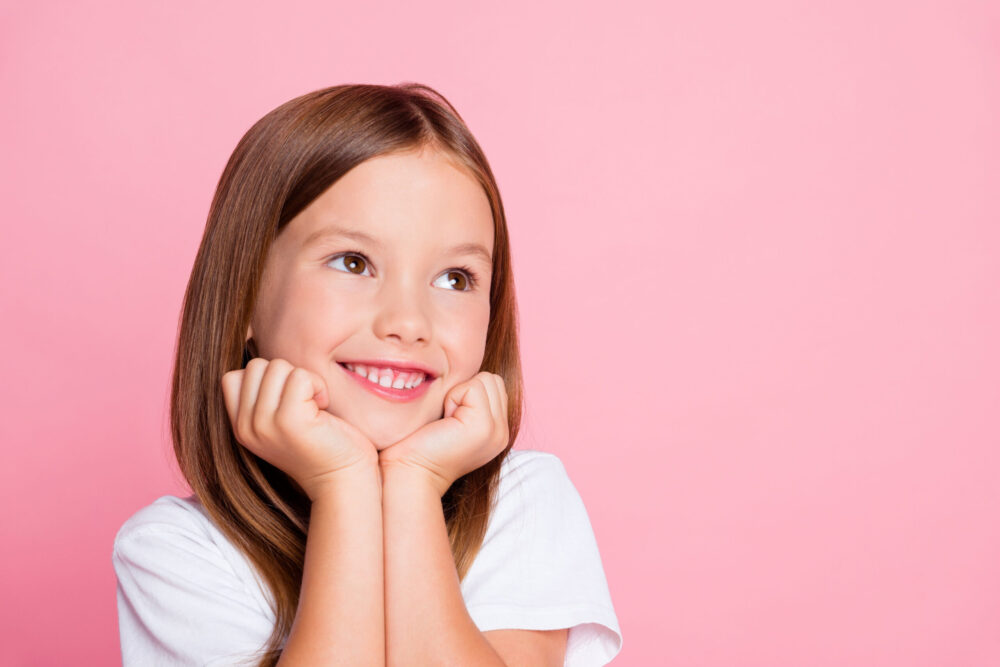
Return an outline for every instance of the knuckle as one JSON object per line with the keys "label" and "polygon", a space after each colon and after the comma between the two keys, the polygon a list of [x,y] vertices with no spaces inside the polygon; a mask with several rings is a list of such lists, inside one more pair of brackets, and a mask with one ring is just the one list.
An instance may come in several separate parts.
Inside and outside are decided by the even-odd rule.
{"label": "knuckle", "polygon": [[290,362],[282,358],[277,358],[272,360],[271,361],[271,365],[276,368],[280,370],[284,370],[293,366]]}
{"label": "knuckle", "polygon": [[252,417],[250,423],[253,433],[258,436],[263,433],[264,433],[267,427],[268,420],[268,416],[260,412],[256,411]]}
{"label": "knuckle", "polygon": [[289,381],[293,380],[300,381],[305,381],[310,379],[311,373],[307,370],[301,367],[294,367],[289,375]]}
{"label": "knuckle", "polygon": [[232,423],[232,427],[233,433],[236,438],[241,444],[245,444],[248,440],[246,436],[245,426],[241,423],[242,422],[238,420]]}
{"label": "knuckle", "polygon": [[287,409],[281,407],[275,412],[273,420],[274,425],[280,432],[285,433],[290,432],[293,421],[292,417]]}
{"label": "knuckle", "polygon": [[242,370],[232,370],[225,373],[221,376],[221,384],[224,389],[226,389],[231,386],[237,381]]}
{"label": "knuckle", "polygon": [[251,370],[255,372],[259,369],[263,369],[266,368],[269,362],[265,359],[259,357],[255,357],[248,362],[246,366],[245,370]]}

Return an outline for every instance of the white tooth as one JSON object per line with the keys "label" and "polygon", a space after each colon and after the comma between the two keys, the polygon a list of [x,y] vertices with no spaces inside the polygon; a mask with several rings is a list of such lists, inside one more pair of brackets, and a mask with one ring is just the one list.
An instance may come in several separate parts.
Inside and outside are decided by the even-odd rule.
{"label": "white tooth", "polygon": [[354,365],[353,370],[355,373],[363,377],[367,377],[367,370],[365,366],[361,364],[356,364],[358,365]]}
{"label": "white tooth", "polygon": [[379,374],[377,368],[370,368],[368,371],[367,379],[374,383],[379,383]]}
{"label": "white tooth", "polygon": [[405,388],[408,389],[412,388],[414,380],[420,375],[417,373],[410,373],[406,375]]}
{"label": "white tooth", "polygon": [[404,388],[405,383],[404,374],[400,374],[392,384],[392,387],[396,389],[400,389]]}
{"label": "white tooth", "polygon": [[425,376],[421,374],[416,380],[413,384],[412,387],[416,388],[415,387],[420,385],[424,380]]}
{"label": "white tooth", "polygon": [[392,383],[392,378],[393,374],[392,370],[386,369],[381,371],[381,377],[377,380],[380,385],[384,387],[390,387]]}

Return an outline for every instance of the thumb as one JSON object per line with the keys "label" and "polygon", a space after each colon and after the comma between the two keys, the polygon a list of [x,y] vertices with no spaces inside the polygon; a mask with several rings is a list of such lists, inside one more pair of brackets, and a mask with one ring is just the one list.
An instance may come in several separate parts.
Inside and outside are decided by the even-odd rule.
{"label": "thumb", "polygon": [[329,397],[325,381],[321,376],[307,369],[300,369],[305,371],[304,378],[302,373],[296,375],[294,381],[288,381],[282,393],[283,399],[298,405],[311,401],[315,401],[316,405],[321,412],[329,405]]}
{"label": "thumb", "polygon": [[454,394],[450,393],[445,399],[444,414],[444,418],[450,418],[454,413],[460,403],[456,402]]}
{"label": "thumb", "polygon": [[325,410],[329,405],[329,397],[327,393],[325,386],[315,394],[314,399],[317,403],[317,407],[321,410]]}
{"label": "thumb", "polygon": [[452,417],[458,408],[465,403],[465,400],[472,388],[472,381],[467,381],[453,387],[446,397],[444,407],[444,418],[448,418]]}

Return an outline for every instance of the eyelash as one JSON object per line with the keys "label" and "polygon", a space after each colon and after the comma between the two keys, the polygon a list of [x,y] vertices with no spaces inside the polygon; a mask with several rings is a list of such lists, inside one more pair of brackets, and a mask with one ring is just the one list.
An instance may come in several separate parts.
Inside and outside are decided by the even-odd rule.
{"label": "eyelash", "polygon": [[[477,273],[467,266],[456,266],[448,271],[457,270],[465,273],[469,283],[468,289],[464,290],[453,290],[456,291],[471,291],[479,285],[479,279]],[[329,263],[336,259],[353,255],[362,258],[369,266],[371,262],[363,252],[351,250],[339,253],[328,258],[325,263]]]}

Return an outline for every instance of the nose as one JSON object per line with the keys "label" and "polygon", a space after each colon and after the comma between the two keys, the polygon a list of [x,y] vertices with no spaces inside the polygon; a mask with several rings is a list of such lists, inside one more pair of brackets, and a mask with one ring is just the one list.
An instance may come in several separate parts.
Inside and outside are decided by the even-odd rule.
{"label": "nose", "polygon": [[374,325],[374,332],[380,339],[394,339],[400,343],[408,345],[425,342],[429,339],[430,331],[429,305],[425,291],[420,290],[416,284],[406,284],[400,280],[386,282],[379,291],[377,309]]}

